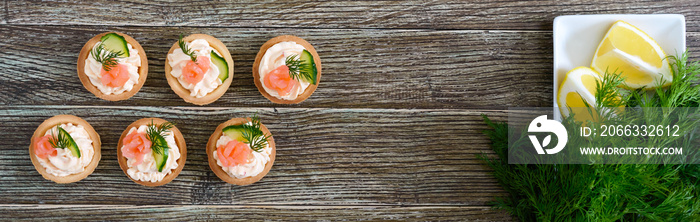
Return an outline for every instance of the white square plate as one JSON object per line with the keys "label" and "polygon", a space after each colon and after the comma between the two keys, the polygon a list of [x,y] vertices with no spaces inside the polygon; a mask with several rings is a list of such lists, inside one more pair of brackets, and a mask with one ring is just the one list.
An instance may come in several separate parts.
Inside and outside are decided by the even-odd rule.
{"label": "white square plate", "polygon": [[[558,105],[556,101],[559,87],[567,72],[575,67],[582,66],[590,67],[594,52],[607,31],[615,21],[622,20],[635,26],[645,32],[654,39],[661,47],[667,55],[678,55],[684,52],[686,48],[685,23],[684,15],[673,14],[637,15],[619,14],[617,15],[575,15],[559,16],[554,19],[553,26],[553,68],[554,72],[553,105],[557,110]],[[561,120],[561,116],[555,116],[555,119]]]}

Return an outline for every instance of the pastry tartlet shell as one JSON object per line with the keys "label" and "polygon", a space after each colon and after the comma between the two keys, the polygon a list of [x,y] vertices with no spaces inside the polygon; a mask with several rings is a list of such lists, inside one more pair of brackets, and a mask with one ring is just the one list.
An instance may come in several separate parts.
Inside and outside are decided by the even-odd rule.
{"label": "pastry tartlet shell", "polygon": [[[307,99],[313,94],[320,83],[322,70],[321,61],[317,52],[313,46],[302,38],[290,35],[283,35],[271,39],[262,45],[255,59],[252,72],[253,74],[254,82],[261,94],[273,103],[282,104],[297,104]],[[261,60],[264,55],[269,48],[278,43],[288,41],[294,42],[301,45],[313,55],[317,70],[317,75],[316,84],[310,84],[295,100],[286,100],[274,97],[267,92],[263,86],[262,80],[260,78],[259,68]]]}
{"label": "pastry tartlet shell", "polygon": [[[57,115],[46,120],[37,127],[31,139],[31,143],[29,149],[30,156],[32,163],[36,169],[45,179],[53,181],[57,183],[70,183],[79,181],[85,178],[92,173],[97,166],[101,158],[101,144],[100,137],[89,123],[79,117],[72,115]],[[90,163],[83,172],[61,177],[50,174],[46,170],[40,163],[35,153],[35,139],[43,136],[50,129],[57,125],[63,124],[64,123],[71,123],[75,125],[79,125],[84,127],[93,143],[94,154]]]}
{"label": "pastry tartlet shell", "polygon": [[[106,32],[97,35],[89,40],[83,47],[80,52],[78,59],[77,72],[83,86],[89,91],[99,98],[110,101],[117,101],[129,99],[139,91],[142,87],[147,78],[148,70],[148,61],[144,50],[140,44],[133,38],[121,32]],[[107,95],[103,94],[98,88],[91,83],[89,78],[85,73],[85,62],[95,44],[98,43],[103,36],[110,33],[114,33],[124,37],[126,41],[130,44],[137,50],[141,60],[141,65],[138,70],[139,76],[138,81],[130,91],[126,91],[117,95],[113,94]]]}
{"label": "pastry tartlet shell", "polygon": [[155,124],[159,124],[167,122],[166,120],[158,118],[144,118],[136,121],[131,124],[124,130],[119,139],[117,150],[119,164],[126,176],[136,183],[146,186],[154,187],[164,185],[170,182],[179,175],[183,168],[185,164],[187,155],[187,151],[186,144],[184,138],[178,128],[174,126],[170,129],[173,134],[176,143],[179,149],[181,156],[178,160],[178,167],[172,170],[172,172],[164,177],[161,181],[155,182],[144,181],[136,180],[130,177],[127,172],[129,168],[127,164],[127,158],[123,156],[121,149],[123,145],[123,140],[128,134],[129,130],[133,127],[138,127],[142,125],[147,125],[152,123]]}
{"label": "pastry tartlet shell", "polygon": [[[228,89],[232,81],[234,73],[234,62],[227,47],[219,40],[212,36],[204,34],[193,34],[183,38],[183,41],[188,42],[198,39],[205,39],[209,44],[213,48],[224,55],[221,54],[228,64],[229,76],[226,80],[213,91],[200,99],[190,95],[190,91],[182,86],[178,80],[178,79],[171,75],[172,68],[169,63],[166,54],[165,69],[165,73],[168,83],[173,91],[180,97],[187,102],[197,105],[205,105],[213,102],[219,99]],[[179,48],[178,42],[175,42],[167,54],[172,54],[174,50]]]}
{"label": "pastry tartlet shell", "polygon": [[[270,170],[274,163],[276,155],[276,148],[273,136],[270,136],[268,143],[272,150],[270,157],[270,161],[267,162],[263,171],[257,175],[252,177],[246,177],[241,179],[229,176],[222,168],[222,167],[218,165],[213,153],[217,149],[216,144],[223,132],[222,131],[226,126],[243,124],[251,121],[251,118],[233,118],[219,125],[209,139],[206,149],[209,165],[212,170],[219,178],[228,183],[238,185],[248,185],[256,182],[263,178]],[[265,135],[272,135],[268,129],[264,124],[261,124],[261,129]]]}

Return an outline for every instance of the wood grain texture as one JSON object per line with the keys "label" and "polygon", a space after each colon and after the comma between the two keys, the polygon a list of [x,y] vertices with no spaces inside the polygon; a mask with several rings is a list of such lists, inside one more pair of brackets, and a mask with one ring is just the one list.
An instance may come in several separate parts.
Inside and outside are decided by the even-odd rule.
{"label": "wood grain texture", "polygon": [[0,4],[0,24],[7,24],[7,18],[6,20],[8,13],[9,15],[8,4],[9,4],[7,0],[3,0]]}
{"label": "wood grain texture", "polygon": [[[405,1],[383,0],[379,1],[367,0],[360,1],[340,0],[298,1],[251,0],[237,1],[155,1],[145,0],[123,1],[78,1],[74,0],[62,1],[9,1],[8,24],[61,25],[118,25],[141,26],[209,26],[232,27],[311,28],[398,28],[421,29],[551,30],[553,18],[559,15],[576,14],[656,14],[663,13],[684,14],[687,20],[694,21],[700,20],[700,2],[695,0],[665,1],[606,0],[602,1],[517,1],[513,0],[499,1],[480,0],[472,1],[448,0],[417,0]],[[690,23],[687,27],[689,31],[700,31],[700,23]]]}
{"label": "wood grain texture", "polygon": [[[205,33],[216,37],[229,47],[235,62],[233,81],[227,93],[209,106],[220,107],[311,107],[324,108],[475,108],[544,106],[552,104],[552,47],[551,32],[451,31],[391,30],[313,30],[281,29],[233,28],[110,27],[94,26],[9,26],[0,26],[0,46],[7,52],[0,55],[0,90],[7,93],[0,94],[0,105],[130,105],[191,106],[176,95],[169,87],[164,75],[164,64],[168,50],[181,33]],[[77,53],[86,41],[96,34],[109,30],[123,32],[137,39],[144,48],[149,59],[149,76],[140,92],[129,100],[116,102],[102,100],[89,93],[81,84],[76,74]],[[260,94],[254,84],[252,74],[252,64],[260,46],[269,39],[282,34],[296,34],[310,42],[318,51],[323,63],[323,79],[315,93],[303,103],[294,105],[279,105],[271,103]],[[697,40],[698,35],[691,35],[688,39]],[[697,47],[699,43],[689,43],[690,47]]]}
{"label": "wood grain texture", "polygon": [[[155,204],[164,205],[176,204],[331,205],[359,205],[420,206],[424,205],[485,206],[495,198],[506,195],[490,174],[491,170],[475,155],[492,152],[482,131],[488,129],[480,114],[485,113],[496,120],[505,120],[506,111],[373,109],[241,108],[154,107],[36,106],[0,106],[0,157],[0,204],[106,204],[129,205]],[[102,139],[102,159],[94,173],[80,182],[62,185],[43,179],[35,170],[30,162],[27,149],[32,132],[45,119],[58,114],[72,114],[83,118],[93,126]],[[118,166],[116,147],[120,132],[133,121],[143,117],[158,117],[176,123],[187,141],[188,153],[186,165],[178,177],[167,185],[154,188],[141,186],[130,181]],[[266,177],[254,184],[244,187],[228,184],[217,178],[209,168],[205,148],[208,138],[217,125],[231,118],[249,116],[257,112],[272,133],[277,144],[277,158],[272,169]]]}
{"label": "wood grain texture", "polygon": [[[476,154],[494,155],[481,131],[488,129],[479,114],[503,121],[507,116],[506,107],[549,106],[552,100],[552,21],[556,16],[574,14],[684,14],[687,22],[687,44],[694,61],[700,54],[700,0],[667,1],[631,0],[575,1],[395,0],[316,0],[312,1],[236,0],[200,1],[156,0],[83,1],[71,0],[3,0],[0,6],[0,46],[5,50],[0,59],[0,139],[0,220],[123,220],[152,219],[160,221],[221,220],[408,220],[509,221],[513,219],[506,212],[490,209],[489,202],[506,194],[490,174],[492,170],[477,158]],[[87,119],[102,137],[102,160],[92,175],[77,183],[60,185],[43,179],[32,166],[27,149],[32,132],[43,120],[58,114],[72,114]],[[131,100],[112,102],[99,99],[83,88],[75,73],[78,51],[88,39],[106,30],[128,33],[142,44],[149,59],[149,75],[143,88]],[[183,101],[168,87],[163,69],[167,51],[179,34],[203,33],[215,36],[227,45],[235,62],[233,82],[222,98],[206,107],[196,107]],[[131,122],[142,117],[160,117],[177,123],[187,141],[188,157],[183,171],[174,181],[162,187],[143,187],[132,182],[119,168],[116,149],[119,133]],[[253,60],[260,46],[270,38],[286,34],[296,35],[309,41],[318,51],[323,62],[323,79],[318,89],[308,100],[296,105],[280,105],[269,102],[256,90],[251,73]],[[258,183],[244,187],[227,184],[216,177],[209,167],[204,149],[208,138],[218,124],[231,118],[249,116],[257,112],[273,134],[277,144],[277,158],[271,172]]]}
{"label": "wood grain texture", "polygon": [[[147,218],[159,221],[251,221],[273,220],[278,221],[332,221],[341,219],[350,221],[369,220],[416,221],[442,221],[446,220],[459,221],[512,221],[515,219],[508,215],[491,209],[487,207],[454,207],[450,206],[414,207],[394,207],[372,206],[355,207],[351,206],[317,206],[313,207],[297,206],[200,206],[187,205],[165,206],[123,206],[119,205],[97,206],[71,206],[67,208],[60,205],[15,205],[11,206],[0,206],[0,212],[6,220],[58,220],[62,221],[91,220],[127,221],[142,220]],[[31,218],[23,217],[32,214]]]}

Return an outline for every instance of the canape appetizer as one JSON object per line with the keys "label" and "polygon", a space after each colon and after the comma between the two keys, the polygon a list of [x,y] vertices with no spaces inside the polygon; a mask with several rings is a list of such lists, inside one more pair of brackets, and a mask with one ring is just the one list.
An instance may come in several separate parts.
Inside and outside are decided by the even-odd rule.
{"label": "canape appetizer", "polygon": [[205,105],[214,102],[224,94],[231,84],[233,73],[233,62],[230,53],[224,44],[214,37],[204,34],[193,34],[184,38],[180,37],[179,41],[174,44],[169,51],[165,65],[165,73],[169,84],[173,91],[187,102],[198,105]]}
{"label": "canape appetizer", "polygon": [[147,57],[142,47],[136,40],[125,34],[117,32],[107,32],[98,35],[89,40],[83,47],[78,58],[77,72],[80,79],[85,88],[96,96],[103,99],[111,101],[116,101],[128,99],[138,92],[143,85],[147,77],[148,69]]}
{"label": "canape appetizer", "polygon": [[285,35],[271,39],[263,44],[255,59],[252,72],[256,86],[263,96],[275,103],[282,104],[293,104],[302,102],[309,97],[316,89],[321,77],[321,63],[320,58],[313,46],[303,39],[295,36]]}
{"label": "canape appetizer", "polygon": [[145,118],[136,121],[129,125],[120,137],[118,145],[118,161],[123,171],[130,179],[139,184],[147,186],[160,186],[168,183],[178,176],[185,164],[187,151],[184,139],[180,131],[171,123],[159,118]]}
{"label": "canape appetizer", "polygon": [[71,183],[84,179],[93,172],[101,158],[101,145],[100,138],[91,125],[84,120],[76,116],[70,115],[58,115],[44,121],[36,130],[32,136],[29,151],[31,160],[37,171],[46,179],[59,183]]}
{"label": "canape appetizer", "polygon": [[268,129],[262,124],[257,116],[250,118],[234,118],[219,125],[216,130],[211,136],[207,144],[207,151],[210,167],[219,178],[229,183],[239,185],[246,185],[254,183],[258,181],[268,173],[274,163],[276,152],[274,140]]}

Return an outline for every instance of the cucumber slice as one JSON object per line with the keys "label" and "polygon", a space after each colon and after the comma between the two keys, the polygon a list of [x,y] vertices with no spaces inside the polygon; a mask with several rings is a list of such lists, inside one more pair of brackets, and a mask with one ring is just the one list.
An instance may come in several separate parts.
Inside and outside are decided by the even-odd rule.
{"label": "cucumber slice", "polygon": [[59,137],[63,137],[67,138],[68,145],[64,148],[67,149],[69,149],[72,153],[75,156],[79,158],[81,157],[81,154],[77,144],[76,143],[67,131],[60,127],[58,127],[58,131]]}
{"label": "cucumber slice", "polygon": [[210,54],[211,54],[211,60],[217,67],[220,73],[218,78],[223,82],[229,77],[228,74],[229,72],[228,65],[225,59],[220,56],[212,50]]}
{"label": "cucumber slice", "polygon": [[108,33],[101,38],[101,41],[105,49],[114,52],[123,52],[123,57],[128,57],[130,56],[128,48],[127,43],[124,37],[119,35],[115,33]]}
{"label": "cucumber slice", "polygon": [[[162,154],[152,151],[154,159],[155,159],[158,172],[162,172],[167,162],[167,161],[169,154],[169,147],[165,146],[168,147],[163,150]],[[164,137],[160,135],[156,135],[154,139],[156,141],[152,141],[152,143],[162,143],[167,144],[167,143]]]}
{"label": "cucumber slice", "polygon": [[313,57],[311,53],[305,49],[304,49],[301,54],[299,58],[303,61],[302,64],[302,69],[305,70],[310,70],[312,79],[307,79],[310,83],[315,85],[317,81],[317,69]]}
{"label": "cucumber slice", "polygon": [[224,134],[225,135],[237,141],[247,143],[248,141],[244,139],[243,134],[243,125],[232,125],[224,128],[222,131]]}

